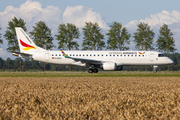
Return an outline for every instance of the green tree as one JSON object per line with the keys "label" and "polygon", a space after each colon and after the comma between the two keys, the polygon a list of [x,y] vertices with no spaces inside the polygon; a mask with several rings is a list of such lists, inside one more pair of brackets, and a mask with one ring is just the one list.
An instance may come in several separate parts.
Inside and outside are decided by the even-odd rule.
{"label": "green tree", "polygon": [[30,65],[31,69],[39,69],[39,61],[37,61],[31,60],[31,64]]}
{"label": "green tree", "polygon": [[154,50],[153,45],[153,40],[155,33],[154,34],[153,30],[150,30],[150,26],[148,24],[140,22],[137,26],[138,27],[135,33],[134,34],[133,39],[134,37],[134,41],[136,44],[135,48],[139,50],[147,50],[145,51],[150,50]]}
{"label": "green tree", "polygon": [[4,66],[5,61],[0,57],[0,68],[1,70]]}
{"label": "green tree", "polygon": [[29,59],[25,59],[23,63],[24,69],[24,70],[28,70],[30,66],[30,64]]}
{"label": "green tree", "polygon": [[160,35],[159,33],[158,40],[156,41],[157,45],[157,49],[158,51],[166,53],[167,55],[171,52],[172,52],[176,51],[175,46],[175,41],[173,37],[173,33],[171,31],[168,27],[168,25],[164,24],[160,27],[159,31]]}
{"label": "green tree", "polygon": [[8,69],[12,69],[13,68],[13,64],[12,60],[8,57],[6,60],[5,64],[5,68]]}
{"label": "green tree", "polygon": [[73,24],[68,23],[66,24],[60,24],[58,28],[58,35],[55,35],[57,40],[59,41],[58,44],[59,44],[58,48],[61,48],[69,50],[76,49],[77,51],[79,46],[76,40],[75,42],[74,39],[78,39],[80,35],[79,29]]}
{"label": "green tree", "polygon": [[[138,27],[135,33],[134,34],[133,39],[134,37],[134,41],[136,44],[135,48],[139,50],[146,50],[146,51],[150,50],[154,50],[153,45],[153,40],[155,33],[154,34],[153,30],[150,30],[150,26],[148,24],[140,22],[137,26]],[[147,70],[147,65],[146,67],[146,72]]]}
{"label": "green tree", "polygon": [[[0,32],[0,44],[3,44],[3,41],[1,37],[2,37],[2,34]],[[1,31],[1,26],[0,29]]]}
{"label": "green tree", "polygon": [[[19,48],[17,37],[15,30],[15,27],[21,27],[21,28],[25,30],[23,31],[27,31],[27,29],[25,25],[26,24],[23,19],[19,18],[21,19],[17,19],[15,16],[11,21],[8,22],[8,26],[6,31],[5,32],[4,36],[5,38],[8,42],[8,46],[7,51],[20,51]],[[20,63],[20,72],[21,70],[21,62]],[[20,61],[21,61],[21,57],[20,56]]]}
{"label": "green tree", "polygon": [[112,26],[111,24],[109,31],[108,29],[109,32],[107,33],[108,37],[107,46],[108,44],[107,49],[115,50],[117,49],[121,51],[123,50],[127,50],[130,48],[126,46],[126,44],[130,44],[130,39],[131,35],[128,33],[126,28],[124,28],[126,27],[122,28],[122,24],[117,22],[113,22]]}
{"label": "green tree", "polygon": [[[80,35],[79,29],[73,24],[67,23],[67,25],[65,24],[60,24],[58,28],[58,35],[55,35],[57,40],[59,41],[58,44],[59,44],[58,48],[61,48],[69,50],[76,49],[77,51],[79,46],[76,40],[75,42],[74,39],[78,39]],[[69,66],[69,70],[71,71],[71,66]]]}
{"label": "green tree", "polygon": [[[168,25],[164,24],[160,27],[159,32],[158,40],[156,41],[157,45],[157,49],[158,51],[166,53],[167,55],[168,56],[170,52],[172,52],[176,51],[175,46],[175,41],[173,37],[173,33],[171,31],[168,27]],[[168,66],[168,70],[170,71],[169,64]]]}
{"label": "green tree", "polygon": [[84,37],[83,44],[82,43],[83,50],[102,50],[105,46],[105,42],[103,41],[104,37],[104,34],[103,36],[102,31],[99,26],[98,23],[94,23],[94,24],[91,22],[88,23],[87,21],[85,24],[85,26],[86,27],[82,28]]}
{"label": "green tree", "polygon": [[[33,26],[33,29],[30,33],[30,34],[34,40],[34,41],[36,45],[45,49],[48,50],[52,49],[54,46],[52,40],[53,42],[53,36],[52,38],[51,29],[44,23],[46,22],[40,21],[39,22],[34,25],[36,26]],[[45,63],[44,64],[44,71],[46,70]]]}

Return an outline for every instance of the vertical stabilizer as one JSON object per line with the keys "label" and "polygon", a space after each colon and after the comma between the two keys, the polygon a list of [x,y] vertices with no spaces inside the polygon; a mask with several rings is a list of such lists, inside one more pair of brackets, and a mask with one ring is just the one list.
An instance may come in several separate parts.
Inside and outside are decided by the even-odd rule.
{"label": "vertical stabilizer", "polygon": [[46,50],[39,47],[34,44],[34,43],[30,38],[24,31],[22,28],[18,27],[15,28],[16,31],[18,42],[20,48],[20,52],[27,52],[25,53],[31,52],[42,51],[46,51]]}

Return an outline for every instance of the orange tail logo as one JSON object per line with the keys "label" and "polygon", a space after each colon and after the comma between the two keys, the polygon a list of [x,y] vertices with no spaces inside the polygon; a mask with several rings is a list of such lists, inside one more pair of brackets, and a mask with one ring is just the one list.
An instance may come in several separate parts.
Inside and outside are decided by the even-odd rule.
{"label": "orange tail logo", "polygon": [[23,47],[26,47],[24,48],[22,49],[26,51],[28,51],[26,50],[33,49],[37,49],[35,47],[27,44],[20,39],[20,42]]}

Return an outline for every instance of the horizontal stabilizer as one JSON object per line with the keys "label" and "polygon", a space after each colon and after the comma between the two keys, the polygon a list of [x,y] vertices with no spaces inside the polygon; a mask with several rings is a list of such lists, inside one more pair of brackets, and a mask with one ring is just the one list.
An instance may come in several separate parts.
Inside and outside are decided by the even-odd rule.
{"label": "horizontal stabilizer", "polygon": [[18,52],[13,52],[11,53],[15,56],[22,57],[28,59],[32,59],[32,55],[30,54]]}

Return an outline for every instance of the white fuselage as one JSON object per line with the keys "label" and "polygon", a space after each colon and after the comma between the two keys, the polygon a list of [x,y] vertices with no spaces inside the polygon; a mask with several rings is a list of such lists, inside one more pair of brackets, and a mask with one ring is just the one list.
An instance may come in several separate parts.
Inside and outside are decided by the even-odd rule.
{"label": "white fuselage", "polygon": [[[162,53],[154,51],[65,51],[65,53],[69,56],[73,58],[81,58],[85,59],[98,60],[102,62],[109,62],[107,61],[113,62],[117,64],[117,66],[142,65],[163,65],[172,64],[173,62],[171,59],[165,56],[161,56],[160,58],[159,54],[163,54]],[[62,55],[61,51],[42,51],[44,52],[40,52],[30,53],[33,54],[32,58],[37,61],[56,64],[71,65],[85,66],[87,65],[82,62],[78,61],[72,59],[66,58]],[[96,62],[95,62],[94,64],[100,64]],[[144,54],[140,54],[139,52],[143,53]],[[91,64],[93,64],[92,62]]]}

